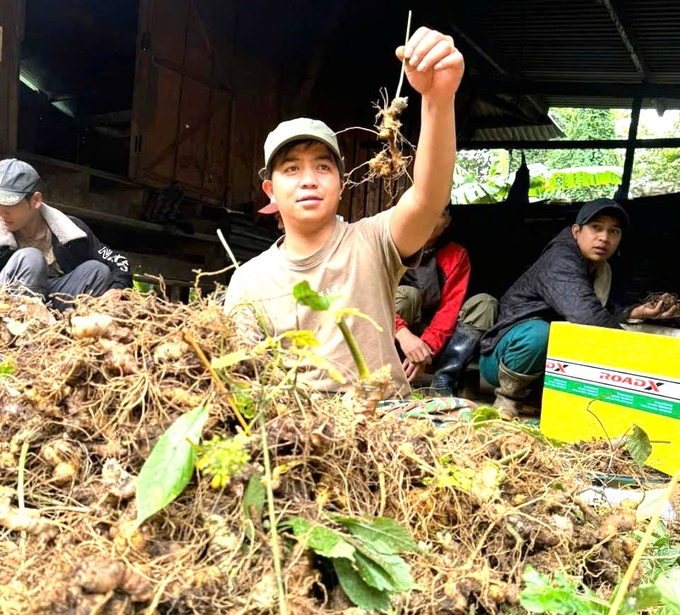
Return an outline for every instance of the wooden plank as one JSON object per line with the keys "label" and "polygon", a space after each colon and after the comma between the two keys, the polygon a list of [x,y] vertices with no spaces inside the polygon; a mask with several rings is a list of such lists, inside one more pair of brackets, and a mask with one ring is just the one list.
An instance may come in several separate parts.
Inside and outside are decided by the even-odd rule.
{"label": "wooden plank", "polygon": [[185,57],[187,34],[187,20],[189,13],[189,0],[152,0],[152,10],[150,28],[150,38],[153,57],[163,59],[183,66]]}
{"label": "wooden plank", "polygon": [[23,27],[23,13],[19,0],[3,0],[0,4],[0,27],[2,31],[0,39],[0,156],[4,157],[15,152],[17,143],[18,89],[19,79],[18,56],[19,37]]}
{"label": "wooden plank", "polygon": [[192,240],[211,243],[219,243],[217,236],[203,233],[188,234],[178,230],[169,230],[163,225],[125,217],[95,210],[88,209],[50,200],[48,203],[63,212],[86,220],[92,220],[102,222],[122,228],[128,228],[133,230],[148,231],[166,234],[171,236],[182,237],[188,240]]}
{"label": "wooden plank", "polygon": [[210,127],[208,133],[205,170],[203,182],[204,187],[209,193],[224,196],[227,185],[227,175],[231,153],[230,148],[232,125],[231,120],[233,99],[230,93],[222,90],[215,90],[211,101],[212,109]]}
{"label": "wooden plank", "polygon": [[183,77],[179,121],[177,152],[174,174],[174,179],[184,184],[203,189],[203,178],[206,161],[206,153],[211,111],[211,90],[207,86],[187,77]]}
{"label": "wooden plank", "polygon": [[213,50],[212,35],[209,28],[214,26],[214,13],[213,0],[191,0],[186,23],[187,30],[186,47],[182,71],[186,74],[195,75],[199,78],[211,79],[213,75]]}
{"label": "wooden plank", "polygon": [[151,95],[148,99],[143,119],[139,127],[142,138],[140,157],[139,179],[142,180],[152,172],[154,178],[163,179],[170,183],[174,178],[177,151],[175,143],[180,112],[180,103],[182,87],[182,78],[179,74],[164,67],[154,66],[151,71],[152,89]]}

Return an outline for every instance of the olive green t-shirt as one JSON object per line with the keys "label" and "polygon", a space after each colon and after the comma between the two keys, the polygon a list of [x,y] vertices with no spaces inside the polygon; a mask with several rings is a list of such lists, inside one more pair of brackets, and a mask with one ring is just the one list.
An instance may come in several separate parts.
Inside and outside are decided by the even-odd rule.
{"label": "olive green t-shirt", "polygon": [[[357,372],[352,357],[339,329],[328,312],[314,312],[309,308],[297,305],[292,293],[294,285],[304,280],[308,281],[312,289],[322,294],[338,296],[330,309],[354,308],[371,317],[383,329],[380,333],[368,320],[350,315],[346,320],[358,343],[371,372],[389,363],[395,386],[390,394],[409,395],[410,387],[399,359],[394,340],[395,312],[394,303],[397,284],[407,267],[402,261],[390,232],[389,222],[393,209],[351,224],[337,220],[334,230],[323,246],[312,255],[302,259],[291,259],[286,256],[282,238],[270,248],[236,270],[227,290],[225,309],[240,317],[239,332],[246,344],[251,344],[261,337],[261,331],[254,331],[256,320],[246,314],[248,304],[256,305],[263,315],[272,337],[296,329],[314,331],[321,346],[314,350],[333,364],[348,381],[343,385],[331,378],[326,370],[310,364],[297,376],[314,389],[325,392],[350,390],[357,380]],[[408,266],[415,266],[420,253],[409,259]]]}

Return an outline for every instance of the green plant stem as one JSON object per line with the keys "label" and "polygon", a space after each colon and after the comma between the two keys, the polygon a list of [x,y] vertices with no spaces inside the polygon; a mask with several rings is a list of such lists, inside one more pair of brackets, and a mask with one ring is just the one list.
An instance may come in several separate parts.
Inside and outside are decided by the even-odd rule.
{"label": "green plant stem", "polygon": [[531,452],[531,449],[527,447],[527,448],[522,449],[513,453],[507,455],[498,460],[498,465],[506,465],[512,461],[517,460],[523,458]]}
{"label": "green plant stem", "polygon": [[355,338],[346,323],[343,317],[339,317],[336,321],[345,341],[349,348],[353,359],[357,367],[359,378],[364,379],[370,376],[370,372]]}
{"label": "green plant stem", "polygon": [[281,556],[278,538],[272,481],[272,476],[271,461],[268,448],[265,415],[264,410],[261,406],[259,413],[265,473],[266,490],[268,505],[268,512],[270,520],[270,534],[271,544],[279,601],[279,611],[280,615],[287,615],[287,609],[281,564]]}
{"label": "green plant stem", "polygon": [[678,470],[672,478],[665,491],[663,496],[659,502],[655,511],[650,520],[646,531],[637,548],[620,585],[618,591],[609,611],[609,615],[616,615],[619,611],[635,572],[645,550],[648,545],[659,522],[664,509],[671,497],[675,486],[680,479],[680,470]]}

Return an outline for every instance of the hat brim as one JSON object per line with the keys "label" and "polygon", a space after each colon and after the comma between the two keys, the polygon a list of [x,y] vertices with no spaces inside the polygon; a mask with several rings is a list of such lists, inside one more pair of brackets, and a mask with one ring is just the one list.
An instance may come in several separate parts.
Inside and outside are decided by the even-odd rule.
{"label": "hat brim", "polygon": [[280,149],[292,142],[312,140],[326,145],[334,156],[338,165],[341,178],[344,176],[344,161],[338,150],[333,142],[322,137],[316,134],[310,134],[303,131],[301,134],[297,134],[290,137],[281,142],[272,152],[264,167],[258,172],[261,179],[266,179],[267,170],[271,171],[270,167],[273,160]]}
{"label": "hat brim", "polygon": [[272,202],[257,211],[258,214],[270,215],[279,212],[279,210],[278,205],[274,202]]}
{"label": "hat brim", "polygon": [[0,205],[5,206],[11,206],[15,205],[25,198],[26,194],[17,194],[13,192],[6,192],[0,191]]}
{"label": "hat brim", "polygon": [[626,229],[630,226],[630,219],[628,214],[621,206],[617,206],[607,205],[609,206],[604,206],[592,213],[582,224],[587,224],[594,218],[600,215],[611,215],[611,216],[619,219],[623,228]]}

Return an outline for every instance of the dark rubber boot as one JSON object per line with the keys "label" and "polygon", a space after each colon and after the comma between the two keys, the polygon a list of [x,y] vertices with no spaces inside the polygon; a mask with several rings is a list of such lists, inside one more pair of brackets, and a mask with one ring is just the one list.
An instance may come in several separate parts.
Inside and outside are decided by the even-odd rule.
{"label": "dark rubber boot", "polygon": [[439,357],[437,363],[437,369],[433,377],[431,386],[440,396],[456,396],[459,388],[461,377],[467,366],[478,352],[481,335],[474,327],[459,321],[453,333]]}

